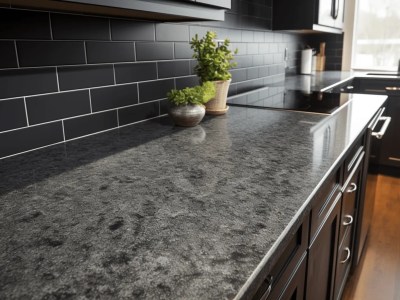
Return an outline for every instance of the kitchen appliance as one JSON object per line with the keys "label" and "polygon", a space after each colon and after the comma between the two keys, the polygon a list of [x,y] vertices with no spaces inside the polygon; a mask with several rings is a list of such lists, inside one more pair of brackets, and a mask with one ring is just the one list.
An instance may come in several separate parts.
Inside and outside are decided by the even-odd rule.
{"label": "kitchen appliance", "polygon": [[383,116],[385,108],[381,108],[374,119],[370,123],[368,126],[366,142],[366,157],[364,170],[368,171],[363,173],[363,178],[362,182],[364,182],[366,186],[361,187],[361,192],[359,206],[359,214],[357,217],[357,222],[355,234],[355,238],[353,262],[353,269],[357,266],[360,261],[366,241],[372,218],[375,198],[375,194],[379,169],[379,160],[380,142],[386,131],[391,121],[391,117]]}
{"label": "kitchen appliance", "polygon": [[278,109],[298,111],[327,114],[331,114],[351,99],[352,94],[340,93],[333,93],[313,92],[308,89],[296,90],[290,90],[286,89],[282,86],[271,86],[269,87],[261,88],[248,92],[237,95],[231,96],[228,99],[228,103],[232,105],[274,109]]}

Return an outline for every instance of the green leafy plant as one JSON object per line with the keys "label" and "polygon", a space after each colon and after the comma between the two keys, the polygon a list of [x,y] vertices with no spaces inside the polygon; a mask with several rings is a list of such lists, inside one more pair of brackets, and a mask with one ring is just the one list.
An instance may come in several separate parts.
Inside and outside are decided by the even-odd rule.
{"label": "green leafy plant", "polygon": [[232,62],[233,58],[233,54],[237,54],[237,48],[233,53],[229,48],[230,41],[226,39],[218,43],[216,40],[217,36],[215,32],[208,31],[204,37],[200,39],[197,34],[192,39],[190,43],[191,47],[194,51],[193,58],[197,59],[198,63],[195,69],[197,75],[201,78],[202,82],[208,81],[227,80],[232,77],[229,71],[232,67],[236,66],[236,62]]}
{"label": "green leafy plant", "polygon": [[181,105],[196,104],[203,105],[214,97],[216,92],[216,88],[214,83],[208,81],[203,83],[201,86],[197,86],[188,88],[185,88],[180,90],[174,89],[167,93],[167,97],[170,102],[177,106]]}

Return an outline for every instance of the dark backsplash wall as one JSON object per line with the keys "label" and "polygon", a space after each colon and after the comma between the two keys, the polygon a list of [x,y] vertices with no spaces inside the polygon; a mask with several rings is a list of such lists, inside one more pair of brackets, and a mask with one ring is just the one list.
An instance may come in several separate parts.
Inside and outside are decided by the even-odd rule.
{"label": "dark backsplash wall", "polygon": [[[306,35],[271,32],[271,0],[246,1],[232,0],[232,10],[226,12],[226,22],[182,23],[178,24],[146,22],[114,18],[87,16],[52,12],[24,10],[7,7],[0,10],[0,158],[112,129],[164,115],[167,111],[166,94],[171,88],[181,88],[198,84],[198,79],[193,72],[194,62],[189,44],[190,39],[196,34],[204,35],[207,30],[215,30],[220,38],[230,38],[233,48],[240,50],[235,60],[239,65],[232,71],[233,79],[229,94],[235,94],[270,83],[283,80],[286,72],[295,71],[298,64],[299,51],[304,47]],[[289,50],[289,62],[284,63],[284,50],[287,46]]]}

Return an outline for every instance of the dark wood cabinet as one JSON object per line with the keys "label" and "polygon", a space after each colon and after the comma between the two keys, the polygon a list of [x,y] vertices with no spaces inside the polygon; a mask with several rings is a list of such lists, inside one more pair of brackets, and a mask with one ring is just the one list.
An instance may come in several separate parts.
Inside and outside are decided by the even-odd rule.
{"label": "dark wood cabinet", "polygon": [[341,200],[341,192],[338,192],[335,196],[326,218],[319,229],[316,237],[312,242],[309,248],[309,254],[307,270],[306,291],[306,299],[311,300],[332,299],[333,291],[336,260],[338,245],[338,238],[340,218]]}
{"label": "dark wood cabinet", "polygon": [[[365,154],[363,144],[356,143],[355,147],[352,149],[361,149],[361,152],[357,151],[354,157],[350,156],[349,159],[345,160],[345,172],[349,170],[351,171],[343,187],[343,193],[341,213],[339,229],[339,247],[335,271],[334,290],[333,299],[338,300],[340,299],[346,282],[351,268],[351,263],[353,258],[354,246],[354,236],[357,207],[359,206],[359,202],[362,184],[361,184],[364,161]],[[350,166],[346,161],[353,163],[350,168],[346,166]],[[359,141],[364,141],[364,139],[360,137]]]}
{"label": "dark wood cabinet", "polygon": [[306,268],[305,264],[307,253],[309,226],[309,217],[307,216],[295,233],[290,239],[286,247],[281,252],[275,263],[264,273],[262,283],[261,283],[252,299],[257,300],[262,300],[293,299],[286,297],[294,295],[295,299],[303,299],[302,296],[304,293],[304,284],[306,273]]}
{"label": "dark wood cabinet", "polygon": [[0,3],[14,4],[20,7],[40,9],[45,9],[55,11],[75,12],[100,15],[115,16],[147,20],[164,21],[188,21],[201,20],[224,21],[226,9],[230,9],[231,5],[231,0],[221,0],[217,1],[203,0],[132,0],[128,1],[124,0],[44,0],[31,1],[11,0],[0,0]]}
{"label": "dark wood cabinet", "polygon": [[274,0],[273,5],[273,30],[309,30],[322,31],[336,33],[341,33],[343,28],[344,6],[344,0],[307,0],[303,1],[293,0]]}
{"label": "dark wood cabinet", "polygon": [[389,96],[386,114],[387,116],[391,117],[391,122],[383,138],[382,139],[380,153],[380,158],[379,162],[382,165],[393,167],[400,167],[400,140],[399,136],[400,126],[400,96]]}

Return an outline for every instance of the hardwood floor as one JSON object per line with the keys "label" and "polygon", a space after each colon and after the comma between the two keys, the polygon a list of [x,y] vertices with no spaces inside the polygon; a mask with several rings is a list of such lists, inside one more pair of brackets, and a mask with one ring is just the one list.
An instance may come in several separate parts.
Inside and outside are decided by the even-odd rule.
{"label": "hardwood floor", "polygon": [[376,198],[372,223],[364,255],[356,271],[349,280],[343,294],[342,300],[400,300],[400,178],[397,178],[381,175],[378,178]]}

